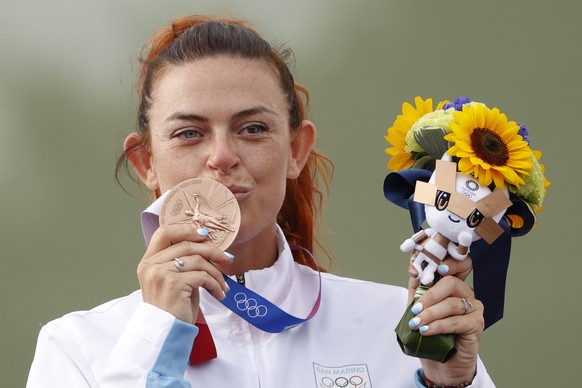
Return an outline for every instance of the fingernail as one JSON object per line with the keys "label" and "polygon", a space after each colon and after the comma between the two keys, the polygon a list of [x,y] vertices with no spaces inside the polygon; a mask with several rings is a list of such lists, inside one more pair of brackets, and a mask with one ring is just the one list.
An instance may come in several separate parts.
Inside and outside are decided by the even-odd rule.
{"label": "fingernail", "polygon": [[420,333],[425,333],[429,330],[429,326],[428,325],[424,325],[420,327],[419,330]]}
{"label": "fingernail", "polygon": [[411,312],[416,315],[418,315],[423,309],[423,304],[420,302],[418,302],[411,307]]}
{"label": "fingernail", "polygon": [[235,256],[225,251],[224,253],[226,257],[232,260],[236,257]]}
{"label": "fingernail", "polygon": [[223,299],[226,298],[226,294],[223,290],[222,293]]}
{"label": "fingernail", "polygon": [[209,233],[208,229],[204,228],[199,228],[198,227],[197,232],[200,236],[207,237]]}
{"label": "fingernail", "polygon": [[408,323],[409,327],[414,328],[415,328],[419,325],[421,320],[420,319],[419,317],[413,317]]}
{"label": "fingernail", "polygon": [[445,264],[442,264],[438,266],[438,270],[439,274],[443,275],[447,273],[449,271],[449,267]]}
{"label": "fingernail", "polygon": [[230,288],[227,282],[226,284],[225,282],[226,292],[229,292],[230,290]]}

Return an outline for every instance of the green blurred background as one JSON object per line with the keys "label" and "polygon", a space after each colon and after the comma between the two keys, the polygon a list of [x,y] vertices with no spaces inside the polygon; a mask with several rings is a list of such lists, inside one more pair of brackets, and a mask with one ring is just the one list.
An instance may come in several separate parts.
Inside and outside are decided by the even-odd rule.
{"label": "green blurred background", "polygon": [[248,18],[269,41],[291,47],[296,54],[295,78],[311,90],[311,116],[319,130],[319,146],[335,161],[336,173],[326,212],[327,236],[337,258],[335,273],[404,286],[407,260],[397,247],[410,232],[408,213],[383,199],[382,186],[388,159],[383,136],[405,101],[413,101],[415,95],[442,100],[465,95],[500,109],[530,129],[533,147],[543,151],[547,175],[552,184],[537,226],[529,235],[514,240],[504,319],[484,333],[481,356],[499,387],[569,386],[579,381],[580,307],[579,275],[582,269],[575,231],[582,212],[575,207],[581,193],[579,168],[580,126],[574,119],[582,108],[581,2],[577,0],[424,1],[420,0],[352,1],[345,0],[243,1],[55,0],[48,2],[25,0],[0,0],[0,245],[1,249],[0,292],[2,315],[0,326],[0,373],[7,388],[24,385],[41,325],[72,310],[86,309],[137,289],[135,268],[144,251],[138,216],[149,196],[129,182],[130,196],[117,186],[112,173],[124,136],[134,128],[135,99],[133,93],[136,60],[143,43],[160,26],[188,12]]}

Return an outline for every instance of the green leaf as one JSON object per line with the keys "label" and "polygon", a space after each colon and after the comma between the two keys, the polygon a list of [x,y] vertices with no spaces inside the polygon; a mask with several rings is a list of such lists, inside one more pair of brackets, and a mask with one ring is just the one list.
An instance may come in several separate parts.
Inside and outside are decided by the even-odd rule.
{"label": "green leaf", "polygon": [[414,163],[411,168],[418,169],[425,169],[430,171],[434,171],[436,163],[434,158],[432,156],[428,155],[424,155],[414,162]]}
{"label": "green leaf", "polygon": [[444,140],[444,136],[449,133],[444,129],[440,127],[431,127],[428,126],[420,128],[414,132],[415,139],[429,155],[434,159],[440,159],[444,153],[448,150],[449,146],[448,141]]}

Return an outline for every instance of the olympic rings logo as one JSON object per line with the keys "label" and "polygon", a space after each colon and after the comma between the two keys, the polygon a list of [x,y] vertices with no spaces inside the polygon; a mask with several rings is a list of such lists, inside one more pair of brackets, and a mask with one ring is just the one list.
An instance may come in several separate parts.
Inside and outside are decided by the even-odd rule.
{"label": "olympic rings logo", "polygon": [[324,377],[321,379],[320,386],[322,388],[328,388],[337,387],[344,388],[350,385],[356,388],[364,388],[366,385],[363,378],[357,375],[353,375],[349,379],[344,377],[339,377],[334,380],[329,377]]}
{"label": "olympic rings logo", "polygon": [[267,307],[263,305],[259,305],[256,299],[252,298],[247,298],[246,294],[242,292],[238,292],[234,297],[235,303],[236,301],[236,306],[239,311],[246,311],[248,316],[252,318],[264,317],[268,312]]}

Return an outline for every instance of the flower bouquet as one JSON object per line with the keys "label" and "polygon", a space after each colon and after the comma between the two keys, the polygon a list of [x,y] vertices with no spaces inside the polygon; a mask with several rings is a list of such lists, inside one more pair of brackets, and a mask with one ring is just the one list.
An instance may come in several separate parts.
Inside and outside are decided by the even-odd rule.
{"label": "flower bouquet", "polygon": [[475,296],[485,304],[485,327],[489,326],[502,317],[505,285],[512,237],[525,235],[534,226],[537,212],[542,210],[543,202],[549,183],[544,174],[544,166],[540,164],[541,152],[531,149],[528,128],[510,120],[497,108],[490,109],[485,104],[461,97],[452,102],[446,101],[440,102],[433,111],[432,99],[416,97],[414,106],[406,102],[384,139],[392,146],[385,150],[391,157],[388,166],[389,172],[384,182],[384,194],[388,200],[410,211],[414,234],[403,242],[400,250],[413,252],[408,272],[420,282],[415,296],[396,329],[398,342],[406,354],[445,362],[456,353],[453,335],[423,336],[410,328],[408,324],[413,315],[410,309],[421,295],[441,277],[435,271],[438,265],[448,257],[463,261],[470,253],[473,263]]}

